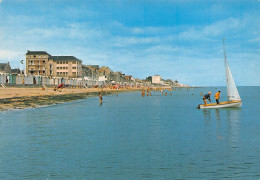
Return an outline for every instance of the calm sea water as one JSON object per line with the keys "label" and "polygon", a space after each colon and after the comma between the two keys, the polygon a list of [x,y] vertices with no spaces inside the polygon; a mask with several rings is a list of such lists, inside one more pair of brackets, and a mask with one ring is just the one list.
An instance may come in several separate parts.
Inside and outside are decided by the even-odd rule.
{"label": "calm sea water", "polygon": [[98,97],[94,97],[78,101],[41,108],[12,111],[0,112],[0,179],[226,179],[260,179],[260,87],[240,87],[239,91],[243,102],[242,108],[232,109],[212,109],[208,110],[196,109],[197,105],[203,101],[200,92],[213,92],[222,91],[221,100],[226,99],[225,88],[212,88],[176,89],[171,96],[162,96],[160,92],[152,92],[152,96],[141,98],[141,92],[134,92],[108,96],[104,96],[103,104],[99,106]]}

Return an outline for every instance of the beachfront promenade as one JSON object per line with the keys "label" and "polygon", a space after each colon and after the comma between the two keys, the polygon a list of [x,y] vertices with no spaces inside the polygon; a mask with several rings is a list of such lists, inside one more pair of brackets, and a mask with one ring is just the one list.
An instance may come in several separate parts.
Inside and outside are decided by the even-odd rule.
{"label": "beachfront promenade", "polygon": [[[86,78],[74,78],[52,77],[43,76],[35,75],[16,75],[12,74],[2,73],[0,76],[0,110],[19,109],[30,107],[34,107],[43,106],[71,101],[86,98],[90,96],[97,96],[100,91],[104,95],[116,92],[129,91],[135,91],[143,89],[146,89],[151,86],[163,88],[168,88],[172,86],[159,85],[161,84],[154,85],[150,82],[142,81],[143,80],[135,81],[123,81],[119,82],[113,81],[107,81],[90,80]],[[57,88],[60,86],[61,88]]]}

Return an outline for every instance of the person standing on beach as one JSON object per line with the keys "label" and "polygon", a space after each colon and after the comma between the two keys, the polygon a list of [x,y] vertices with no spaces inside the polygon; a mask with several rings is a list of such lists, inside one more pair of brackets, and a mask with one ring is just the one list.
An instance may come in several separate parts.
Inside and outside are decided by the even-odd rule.
{"label": "person standing on beach", "polygon": [[203,97],[204,105],[207,105],[207,99],[208,99],[210,103],[211,101],[210,97],[211,93],[212,92],[208,92],[208,94],[205,94]]}
{"label": "person standing on beach", "polygon": [[145,95],[145,90],[142,90],[142,97],[146,96]]}
{"label": "person standing on beach", "polygon": [[218,91],[215,95],[215,99],[217,104],[219,104],[220,94],[221,91]]}
{"label": "person standing on beach", "polygon": [[99,96],[101,102],[102,100],[102,93],[99,93]]}

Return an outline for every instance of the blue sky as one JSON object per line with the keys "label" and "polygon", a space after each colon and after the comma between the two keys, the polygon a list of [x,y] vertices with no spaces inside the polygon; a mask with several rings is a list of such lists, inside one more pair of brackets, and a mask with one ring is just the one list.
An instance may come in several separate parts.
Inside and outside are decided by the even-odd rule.
{"label": "blue sky", "polygon": [[69,0],[0,0],[0,62],[10,62],[12,68],[20,67],[18,62],[25,57],[26,50],[43,50],[53,55],[72,55],[82,60],[84,64],[95,64],[108,66],[114,71],[121,71],[126,74],[130,74],[137,78],[144,78],[150,75],[160,74],[165,79],[176,79],[185,84],[203,86],[214,86],[225,85],[225,77],[223,56],[222,37],[226,38],[225,42],[228,61],[237,85],[260,85],[260,0],[155,0],[79,0],[75,1]]}

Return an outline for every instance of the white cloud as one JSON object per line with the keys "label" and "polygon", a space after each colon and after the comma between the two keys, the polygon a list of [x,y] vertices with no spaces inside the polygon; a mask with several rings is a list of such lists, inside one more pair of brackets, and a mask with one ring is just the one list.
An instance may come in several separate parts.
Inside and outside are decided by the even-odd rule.
{"label": "white cloud", "polygon": [[[190,84],[195,81],[198,85],[204,83],[213,83],[222,80],[221,70],[217,68],[222,62],[223,54],[221,40],[224,35],[228,35],[235,40],[229,44],[236,44],[236,49],[243,53],[235,57],[230,56],[233,52],[228,48],[228,56],[232,65],[232,59],[240,58],[239,61],[242,61],[241,56],[252,61],[245,61],[252,65],[260,57],[253,54],[259,54],[259,52],[252,52],[253,55],[247,57],[242,55],[248,53],[246,48],[241,50],[240,44],[236,40],[235,36],[239,35],[244,37],[253,33],[245,33],[252,30],[255,31],[255,37],[259,37],[259,30],[253,27],[258,22],[257,18],[250,16],[246,16],[240,19],[236,18],[230,18],[212,23],[204,26],[200,25],[193,25],[185,29],[184,26],[172,27],[128,27],[118,22],[109,22],[106,24],[81,23],[71,22],[65,25],[59,26],[54,23],[48,23],[48,26],[41,25],[45,20],[40,17],[14,16],[10,17],[6,17],[5,20],[0,22],[0,43],[0,60],[3,61],[17,62],[23,58],[27,50],[43,50],[55,55],[73,55],[83,60],[83,64],[96,64],[109,66],[115,71],[122,71],[127,74],[131,74],[140,78],[158,73],[162,74],[166,78],[178,79],[180,82]],[[251,35],[246,41],[259,42],[259,38],[255,38]],[[210,82],[203,82],[206,75],[212,75]],[[239,69],[238,66],[233,69]],[[238,38],[242,42],[246,42]],[[235,76],[237,71],[234,71]],[[243,84],[244,79],[240,84]]]}
{"label": "white cloud", "polygon": [[214,37],[232,33],[240,30],[241,29],[243,24],[242,23],[239,19],[233,18],[228,18],[228,19],[216,22],[206,26],[194,26],[185,31],[184,31],[179,34],[179,38],[187,40],[205,40],[214,39]]}

